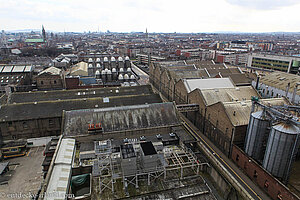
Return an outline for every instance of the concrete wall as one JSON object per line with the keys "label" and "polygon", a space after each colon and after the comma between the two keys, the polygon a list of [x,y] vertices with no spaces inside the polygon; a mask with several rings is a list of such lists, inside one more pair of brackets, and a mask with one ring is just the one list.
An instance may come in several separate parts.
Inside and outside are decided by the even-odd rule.
{"label": "concrete wall", "polygon": [[244,152],[235,145],[233,145],[232,153],[231,157],[234,162],[247,174],[249,178],[265,191],[271,198],[275,200],[279,199],[290,200],[297,200],[300,199],[285,186],[279,181],[266,171],[257,163],[251,158],[247,156]]}

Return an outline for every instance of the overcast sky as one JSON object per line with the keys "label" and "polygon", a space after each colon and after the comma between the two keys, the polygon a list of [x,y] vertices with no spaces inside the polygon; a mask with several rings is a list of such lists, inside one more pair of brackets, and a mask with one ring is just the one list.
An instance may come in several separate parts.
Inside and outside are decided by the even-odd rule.
{"label": "overcast sky", "polygon": [[300,0],[104,0],[0,0],[0,30],[40,29],[43,24],[46,30],[57,31],[76,31],[80,32],[87,31],[105,31],[123,32],[140,31],[144,32],[147,27],[149,32],[206,32],[227,31],[250,32],[273,32],[277,31],[294,32],[300,32]]}

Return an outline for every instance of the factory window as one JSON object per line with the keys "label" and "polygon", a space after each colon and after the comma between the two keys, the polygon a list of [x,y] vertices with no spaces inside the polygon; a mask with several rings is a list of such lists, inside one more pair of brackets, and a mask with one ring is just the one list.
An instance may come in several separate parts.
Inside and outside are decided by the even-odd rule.
{"label": "factory window", "polygon": [[244,169],[247,169],[247,161],[245,161],[244,164]]}
{"label": "factory window", "polygon": [[12,135],[12,139],[16,139],[17,138],[16,135]]}
{"label": "factory window", "polygon": [[41,85],[45,84],[43,83],[45,82],[41,81]]}
{"label": "factory window", "polygon": [[227,134],[228,130],[228,128],[226,128],[225,134]]}
{"label": "factory window", "polygon": [[268,189],[269,185],[269,182],[266,180],[264,184],[264,188],[267,189]]}
{"label": "factory window", "polygon": [[49,127],[53,127],[54,125],[54,120],[50,119],[49,122]]}
{"label": "factory window", "polygon": [[236,157],[236,161],[239,161],[239,155],[237,153]]}
{"label": "factory window", "polygon": [[23,122],[23,129],[28,129],[28,124],[25,122]]}
{"label": "factory window", "polygon": [[56,82],[58,81],[54,80],[54,84],[58,83]]}
{"label": "factory window", "polygon": [[258,175],[257,171],[255,169],[254,172],[253,178],[255,178],[256,179]]}
{"label": "factory window", "polygon": [[265,93],[265,89],[263,89],[263,95]]}
{"label": "factory window", "polygon": [[12,121],[8,122],[8,126],[11,127],[12,127],[12,122],[10,122]]}
{"label": "factory window", "polygon": [[282,200],[283,199],[280,191],[279,191],[277,196],[277,200]]}
{"label": "factory window", "polygon": [[272,89],[271,95],[273,98],[274,93]]}

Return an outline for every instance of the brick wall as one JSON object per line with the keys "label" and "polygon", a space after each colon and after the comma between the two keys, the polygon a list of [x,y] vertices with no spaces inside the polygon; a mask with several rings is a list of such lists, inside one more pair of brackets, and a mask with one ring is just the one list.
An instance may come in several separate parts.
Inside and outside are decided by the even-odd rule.
{"label": "brick wall", "polygon": [[253,182],[254,182],[266,192],[272,199],[277,200],[298,200],[299,198],[294,194],[285,186],[279,181],[272,176],[271,174],[266,171],[257,163],[251,158],[246,155],[242,150],[235,145],[233,145],[233,147],[231,157],[234,162],[251,178]]}

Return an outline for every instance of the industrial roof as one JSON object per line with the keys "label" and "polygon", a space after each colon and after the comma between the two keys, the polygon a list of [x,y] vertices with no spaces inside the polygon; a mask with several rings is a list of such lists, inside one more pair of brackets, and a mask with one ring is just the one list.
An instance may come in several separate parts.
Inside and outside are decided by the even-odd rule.
{"label": "industrial roof", "polygon": [[71,68],[70,73],[71,76],[77,76],[75,75],[82,76],[88,76],[88,64],[85,62],[81,62],[79,63],[78,63]]}
{"label": "industrial roof", "polygon": [[232,88],[212,89],[197,89],[199,90],[197,91],[201,93],[203,98],[206,105],[211,105],[218,102],[231,102],[236,101],[251,100],[252,95],[253,96],[259,96],[259,95],[255,89],[251,86],[244,86],[240,87]]}
{"label": "industrial roof", "polygon": [[[249,122],[252,105],[252,101],[250,100],[246,100],[248,101],[228,102],[224,102],[223,104],[226,112],[231,122],[234,126],[248,125]],[[263,104],[267,105],[276,106],[281,105],[288,104],[288,101],[284,98],[274,98],[270,99],[260,99],[260,102]]]}
{"label": "industrial roof", "polygon": [[188,93],[198,88],[199,89],[205,89],[224,88],[234,88],[234,84],[232,82],[229,78],[213,78],[211,79],[183,79],[183,82],[185,86]]}
{"label": "industrial roof", "polygon": [[55,158],[53,170],[50,172],[51,174],[50,180],[49,180],[46,192],[45,200],[63,200],[65,199],[68,192],[70,181],[72,165],[73,163],[75,151],[75,139],[71,139],[69,138],[67,139],[62,139],[59,145],[57,154]]}
{"label": "industrial roof", "polygon": [[64,122],[65,122],[63,130],[65,135],[68,136],[84,135],[88,134],[88,124],[95,124],[100,123],[102,124],[103,132],[126,131],[124,130],[141,129],[146,128],[164,126],[175,125],[179,124],[173,103],[169,102],[167,103],[159,103],[136,105],[105,108],[99,109],[79,110],[67,111],[64,116],[65,116]]}
{"label": "industrial roof", "polygon": [[53,67],[50,67],[42,71],[38,74],[38,76],[42,74],[47,73],[53,75],[60,75],[61,71],[62,70],[55,67],[51,66]]}
{"label": "industrial roof", "polygon": [[[10,98],[8,102],[9,104],[16,103],[34,102],[49,101],[61,100],[72,99],[93,98],[97,97],[116,96],[133,95],[154,94],[150,85],[141,85],[143,86],[121,87],[96,88],[86,89],[64,90],[46,91],[28,92],[12,93]],[[0,79],[1,82],[1,76]]]}
{"label": "industrial roof", "polygon": [[208,77],[207,73],[203,70],[191,69],[193,70],[183,70],[173,69],[169,69],[169,73],[172,78],[175,79],[176,82],[180,80],[180,79],[189,78],[206,78]]}
{"label": "industrial roof", "polygon": [[72,165],[73,161],[73,157],[75,149],[75,139],[71,139],[70,138],[66,139],[62,139],[61,143],[60,144],[58,152],[54,163],[57,164],[65,164]]}
{"label": "industrial roof", "polygon": [[42,43],[45,41],[42,39],[26,39],[25,42],[28,43]]}
{"label": "industrial roof", "polygon": [[[23,120],[44,118],[55,117],[61,117],[63,110],[69,111],[70,110],[87,109],[99,107],[100,108],[115,106],[132,105],[150,103],[160,103],[162,98],[157,94],[149,94],[147,95],[130,95],[118,97],[94,98],[87,98],[67,100],[50,101],[38,102],[22,103],[14,104],[2,105],[0,108],[0,122],[7,121],[12,121]],[[103,102],[107,99],[108,101]]]}
{"label": "industrial roof", "polygon": [[58,165],[53,168],[52,174],[47,187],[46,194],[50,194],[49,195],[45,195],[44,200],[63,200],[67,199],[65,198],[68,191],[69,184],[71,175],[71,165]]}
{"label": "industrial roof", "polygon": [[[297,83],[300,83],[300,76],[288,73],[276,71],[265,75],[260,78],[259,82],[269,86],[277,88],[281,90],[286,91],[286,89],[288,85],[288,83],[290,83],[290,87],[289,92],[292,93]],[[300,95],[300,87],[298,87],[297,92],[298,95]]]}

